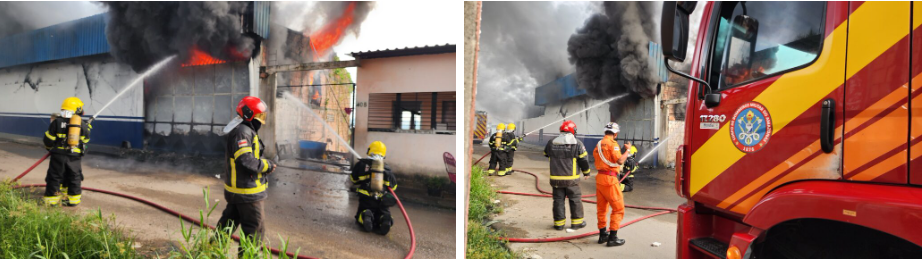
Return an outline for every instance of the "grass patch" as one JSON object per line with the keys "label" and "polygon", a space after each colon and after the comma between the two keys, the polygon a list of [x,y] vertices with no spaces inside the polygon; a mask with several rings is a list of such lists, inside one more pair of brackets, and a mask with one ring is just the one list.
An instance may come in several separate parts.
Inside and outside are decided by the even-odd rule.
{"label": "grass patch", "polygon": [[75,214],[70,214],[54,208],[41,205],[38,201],[30,200],[20,191],[12,189],[11,185],[0,181],[0,242],[0,258],[12,259],[35,258],[57,259],[72,258],[106,259],[111,258],[118,259],[135,258],[139,257],[134,248],[134,239],[124,234],[121,229],[115,226],[112,216],[104,218],[99,210],[94,214],[79,215]]}
{"label": "grass patch", "polygon": [[502,212],[502,207],[494,206],[493,201],[499,198],[499,196],[494,188],[490,186],[489,180],[485,178],[485,173],[481,167],[477,166],[472,166],[469,196],[468,223],[466,256],[470,259],[498,259],[523,258],[520,254],[509,250],[507,246],[508,242],[495,239],[495,237],[502,236],[501,232],[484,225],[492,214],[496,214]]}
{"label": "grass patch", "polygon": [[[232,253],[232,250],[234,241],[231,237],[232,230],[229,228],[215,231],[204,225],[188,225],[185,220],[180,218],[182,239],[178,241],[182,250],[171,252],[170,258],[191,259],[228,259],[234,257],[242,259],[272,259],[273,255],[270,250],[271,245],[262,241],[253,240],[248,237],[241,234],[240,239],[239,251]],[[217,207],[217,203],[213,204],[209,199],[209,188],[203,189],[203,198],[205,202],[205,208],[199,211],[199,219],[200,223],[207,223],[208,219]],[[280,259],[288,259],[287,254],[289,245],[287,240],[283,239],[280,234],[279,239],[282,245],[280,249],[282,253],[277,257]],[[300,248],[293,253],[298,256]]]}

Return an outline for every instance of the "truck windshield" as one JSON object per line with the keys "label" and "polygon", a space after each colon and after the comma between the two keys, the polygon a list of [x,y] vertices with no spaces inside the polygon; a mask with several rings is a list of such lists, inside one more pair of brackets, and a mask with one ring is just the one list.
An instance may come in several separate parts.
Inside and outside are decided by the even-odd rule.
{"label": "truck windshield", "polygon": [[721,76],[712,78],[720,80],[718,86],[722,89],[728,88],[795,68],[811,63],[818,55],[821,49],[824,36],[824,2],[729,2],[722,5],[716,33],[714,55],[712,62],[713,73],[720,67]]}

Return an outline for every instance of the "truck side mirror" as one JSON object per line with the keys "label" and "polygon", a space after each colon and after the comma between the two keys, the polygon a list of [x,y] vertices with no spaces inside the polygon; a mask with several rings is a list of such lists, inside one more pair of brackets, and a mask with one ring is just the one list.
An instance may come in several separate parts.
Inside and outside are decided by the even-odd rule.
{"label": "truck side mirror", "polygon": [[719,93],[710,93],[705,95],[704,103],[707,108],[712,108],[718,106],[720,103],[721,98],[721,94]]}
{"label": "truck side mirror", "polygon": [[674,61],[683,62],[686,55],[687,44],[689,37],[689,17],[695,8],[697,2],[693,1],[669,1],[664,3],[662,11],[661,34],[663,57]]}

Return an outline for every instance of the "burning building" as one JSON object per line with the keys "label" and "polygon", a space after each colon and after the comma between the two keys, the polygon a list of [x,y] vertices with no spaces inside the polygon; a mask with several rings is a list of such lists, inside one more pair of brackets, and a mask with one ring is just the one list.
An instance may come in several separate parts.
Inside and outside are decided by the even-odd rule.
{"label": "burning building", "polygon": [[[517,121],[517,134],[523,134],[529,131],[535,130],[534,134],[527,136],[524,141],[530,144],[542,146],[558,135],[561,118],[580,112],[582,113],[567,119],[577,123],[577,136],[588,150],[592,150],[603,136],[602,130],[608,122],[617,122],[620,126],[621,131],[618,137],[620,144],[630,140],[639,150],[639,157],[645,154],[658,142],[668,136],[679,134],[679,137],[670,137],[675,141],[682,139],[682,118],[677,119],[681,114],[674,113],[673,106],[679,102],[684,102],[683,93],[677,91],[674,82],[669,82],[667,72],[664,66],[659,44],[649,42],[647,57],[657,70],[655,74],[659,79],[650,86],[635,86],[639,88],[649,88],[657,90],[653,98],[642,98],[635,95],[627,95],[600,106],[592,107],[606,100],[606,96],[590,94],[587,89],[580,86],[576,75],[572,74],[557,79],[536,88],[534,93],[536,106],[540,106],[544,111],[541,115]],[[657,160],[662,164],[669,164],[671,151],[660,149]],[[538,128],[550,124],[548,127]]]}
{"label": "burning building", "polygon": [[[264,67],[296,63],[333,61],[335,56],[330,50],[344,33],[341,26],[354,26],[352,18],[335,19],[336,24],[308,32],[293,31],[270,21],[270,2],[201,2],[158,4],[110,2],[105,4],[109,12],[1,38],[0,61],[0,138],[38,142],[47,128],[49,115],[58,111],[63,98],[74,96],[83,99],[87,116],[94,114],[150,65],[172,55],[179,57],[159,71],[143,79],[143,86],[128,90],[96,119],[91,137],[91,151],[121,151],[125,149],[218,157],[224,153],[223,127],[235,116],[236,103],[245,96],[259,96],[276,109],[269,113],[282,114],[292,120],[271,119],[270,125],[292,123],[286,127],[273,127],[281,133],[267,133],[268,137],[285,136],[288,142],[308,141],[328,144],[323,148],[333,152],[345,152],[348,148],[329,137],[334,134],[350,137],[352,130],[352,103],[355,85],[335,88],[334,84],[351,83],[350,76],[337,67],[281,73],[278,80],[269,85],[260,77]],[[318,122],[304,119],[309,117],[273,103],[277,84],[279,93],[287,89],[311,106],[338,129],[336,133],[324,133]],[[165,23],[156,19],[175,19]],[[212,22],[212,27],[198,25]]]}

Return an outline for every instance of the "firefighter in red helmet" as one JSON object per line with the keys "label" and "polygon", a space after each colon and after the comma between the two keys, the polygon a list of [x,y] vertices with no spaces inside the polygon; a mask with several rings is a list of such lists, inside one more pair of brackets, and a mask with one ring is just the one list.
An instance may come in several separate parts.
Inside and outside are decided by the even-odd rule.
{"label": "firefighter in red helmet", "polygon": [[560,135],[548,142],[544,150],[545,157],[549,157],[550,169],[550,183],[552,187],[554,229],[563,230],[567,219],[565,212],[565,200],[569,200],[571,223],[571,229],[578,229],[586,226],[581,199],[581,191],[578,185],[581,172],[584,176],[589,176],[590,170],[587,152],[582,142],[576,139],[576,125],[573,121],[567,120],[560,126]]}
{"label": "firefighter in red helmet", "polygon": [[234,121],[239,122],[226,136],[227,147],[226,154],[228,165],[224,179],[225,189],[224,193],[227,204],[218,223],[219,231],[229,227],[232,234],[240,224],[243,234],[257,241],[261,241],[265,228],[263,221],[263,200],[267,199],[268,176],[276,167],[276,163],[264,158],[265,145],[261,142],[257,133],[261,126],[266,124],[267,105],[257,97],[247,96],[240,101],[237,107],[237,114],[240,119]]}

